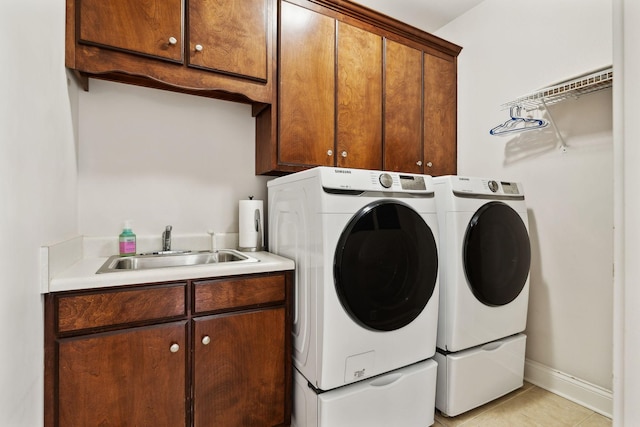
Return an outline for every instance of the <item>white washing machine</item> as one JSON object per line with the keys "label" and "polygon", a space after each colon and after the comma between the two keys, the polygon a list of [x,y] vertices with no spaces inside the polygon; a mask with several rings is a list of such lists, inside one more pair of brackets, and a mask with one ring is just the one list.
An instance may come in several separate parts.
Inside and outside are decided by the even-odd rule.
{"label": "white washing machine", "polygon": [[[293,259],[296,263],[295,296],[293,332],[293,364],[317,397],[323,392],[378,376],[431,358],[435,351],[438,305],[438,227],[432,180],[431,176],[364,170],[320,167],[271,180],[268,185],[269,251]],[[402,386],[402,381],[382,381],[390,396],[401,399],[415,393],[424,394],[428,403],[429,389],[435,390],[435,363],[427,365],[434,375],[433,381],[422,381],[422,391]],[[300,411],[309,406],[294,396],[294,420],[308,419]],[[367,402],[367,392],[350,398]],[[385,408],[368,405],[371,411],[385,412]],[[388,400],[387,407],[391,408],[393,400]],[[423,425],[433,422],[425,419]]]}
{"label": "white washing machine", "polygon": [[440,234],[440,304],[437,340],[438,384],[436,406],[445,414],[453,416],[485,403],[522,386],[526,336],[520,333],[526,328],[529,288],[529,274],[531,254],[524,192],[521,183],[460,176],[434,177]]}

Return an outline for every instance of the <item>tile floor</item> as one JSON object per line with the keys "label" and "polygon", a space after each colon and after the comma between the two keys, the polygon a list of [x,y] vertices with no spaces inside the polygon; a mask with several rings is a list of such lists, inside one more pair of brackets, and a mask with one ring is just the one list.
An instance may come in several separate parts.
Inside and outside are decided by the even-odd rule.
{"label": "tile floor", "polygon": [[531,384],[526,382],[523,387],[494,401],[456,417],[446,418],[436,411],[435,427],[470,427],[474,426],[507,427],[532,427],[536,426],[553,427],[575,426],[586,427],[609,427],[613,424],[610,419],[575,403]]}

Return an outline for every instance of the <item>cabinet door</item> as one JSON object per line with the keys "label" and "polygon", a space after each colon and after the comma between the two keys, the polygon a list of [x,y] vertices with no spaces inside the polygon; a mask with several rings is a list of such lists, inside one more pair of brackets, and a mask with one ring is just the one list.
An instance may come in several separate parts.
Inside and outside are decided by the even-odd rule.
{"label": "cabinet door", "polygon": [[62,339],[58,340],[59,378],[58,425],[66,427],[107,426],[185,426],[187,418],[186,396],[187,361],[186,321],[155,326],[131,329],[116,332]]}
{"label": "cabinet door", "polygon": [[422,51],[410,47],[390,40],[385,40],[384,128],[384,170],[417,173],[422,173],[423,169],[422,163],[423,153],[422,98],[423,94],[422,85]]}
{"label": "cabinet door", "polygon": [[78,39],[79,43],[93,44],[150,56],[182,62],[182,25],[183,21],[182,8],[182,0],[150,0],[146,1],[132,0],[83,0],[78,2],[79,6],[78,15],[79,19],[78,32]]}
{"label": "cabinet door", "polygon": [[338,22],[337,57],[337,91],[336,95],[337,107],[337,121],[336,166],[346,167],[378,170],[382,168],[382,37],[344,23]]}
{"label": "cabinet door", "polygon": [[451,57],[442,57],[424,54],[424,159],[425,165],[424,173],[436,176],[439,175],[456,174],[457,168],[457,95],[456,59]]}
{"label": "cabinet door", "polygon": [[227,427],[246,426],[263,427],[281,425],[285,423],[285,308],[276,308],[264,310],[206,317],[194,320],[194,427]]}
{"label": "cabinet door", "polygon": [[280,74],[278,162],[285,164],[334,166],[335,125],[335,107],[334,103],[335,85],[335,20],[326,16],[286,2],[281,2],[280,43]]}
{"label": "cabinet door", "polygon": [[188,2],[189,30],[189,53],[188,57],[190,65],[225,73],[241,76],[261,81],[267,81],[267,56],[268,22],[271,0],[192,0]]}

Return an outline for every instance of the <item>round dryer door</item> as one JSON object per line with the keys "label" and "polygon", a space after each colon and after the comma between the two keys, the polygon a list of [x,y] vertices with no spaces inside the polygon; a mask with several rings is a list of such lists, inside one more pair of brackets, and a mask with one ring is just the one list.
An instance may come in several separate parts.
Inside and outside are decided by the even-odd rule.
{"label": "round dryer door", "polygon": [[477,299],[486,305],[497,306],[505,305],[511,302],[520,294],[526,283],[530,267],[531,256],[529,236],[526,227],[519,214],[506,204],[499,202],[489,202],[476,211],[467,227],[464,241],[463,254],[464,269],[470,288]]}
{"label": "round dryer door", "polygon": [[398,201],[380,200],[364,207],[354,216],[343,231],[337,245],[334,262],[334,277],[337,294],[345,311],[359,324],[372,330],[389,331],[398,329],[412,322],[422,311],[432,296],[436,285],[438,262],[436,242],[429,226],[415,210]]}

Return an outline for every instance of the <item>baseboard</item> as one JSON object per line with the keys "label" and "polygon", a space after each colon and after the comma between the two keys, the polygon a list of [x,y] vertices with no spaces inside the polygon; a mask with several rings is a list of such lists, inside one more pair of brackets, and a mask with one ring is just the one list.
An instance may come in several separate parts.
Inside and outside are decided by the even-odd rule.
{"label": "baseboard", "polygon": [[525,364],[524,379],[528,382],[568,399],[609,418],[612,418],[613,408],[613,395],[611,391],[574,377],[534,361],[526,359]]}

